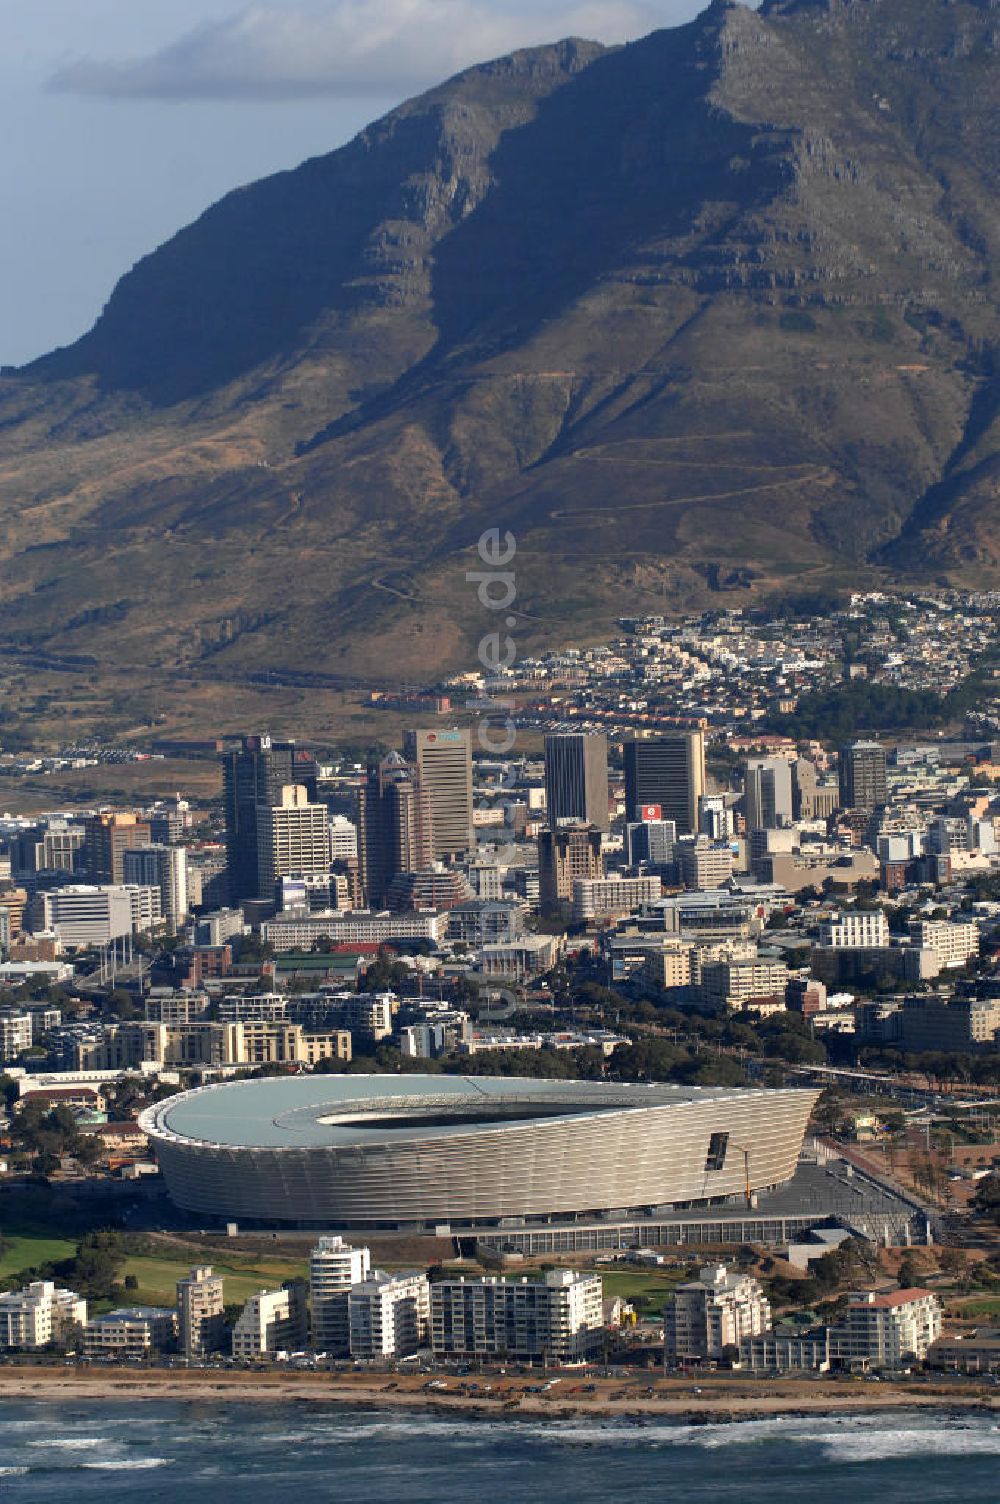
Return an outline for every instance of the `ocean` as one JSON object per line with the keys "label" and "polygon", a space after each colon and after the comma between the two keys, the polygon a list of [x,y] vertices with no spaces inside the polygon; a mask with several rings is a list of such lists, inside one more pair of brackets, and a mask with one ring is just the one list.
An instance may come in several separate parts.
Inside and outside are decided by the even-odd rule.
{"label": "ocean", "polygon": [[82,1504],[140,1500],[145,1504],[276,1504],[344,1500],[365,1504],[551,1504],[563,1498],[574,1504],[707,1501],[746,1504],[845,1504],[914,1504],[996,1502],[1000,1494],[1000,1428],[991,1416],[912,1411],[856,1417],[792,1417],[699,1426],[659,1419],[644,1425],[585,1418],[560,1421],[479,1419],[412,1411],[360,1411],[306,1404],[115,1403],[0,1403],[0,1499],[6,1504]]}

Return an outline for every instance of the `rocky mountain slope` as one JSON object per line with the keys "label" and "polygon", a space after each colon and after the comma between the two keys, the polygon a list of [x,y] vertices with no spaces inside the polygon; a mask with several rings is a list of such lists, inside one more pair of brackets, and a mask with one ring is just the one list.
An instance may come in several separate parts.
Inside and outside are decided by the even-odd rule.
{"label": "rocky mountain slope", "polygon": [[65,662],[222,676],[288,669],[385,681],[475,665],[476,642],[491,625],[466,576],[485,526],[516,534],[518,650],[601,630],[613,616],[862,578],[1000,581],[1000,298],[1000,13],[989,0],[767,0],[760,12],[716,0],[697,21],[616,50],[573,39],[474,68],[387,116],[342,149],[230,195],[127,274],[84,339],[0,380],[0,644]]}

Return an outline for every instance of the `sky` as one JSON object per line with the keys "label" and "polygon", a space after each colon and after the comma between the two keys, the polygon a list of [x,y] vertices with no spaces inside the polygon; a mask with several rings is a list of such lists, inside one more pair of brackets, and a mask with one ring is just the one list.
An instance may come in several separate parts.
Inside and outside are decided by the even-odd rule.
{"label": "sky", "polygon": [[228,190],[335,148],[394,105],[467,65],[511,50],[572,35],[619,43],[692,18],[707,0],[269,0],[241,5],[239,0],[0,0],[0,365],[16,365],[73,340],[93,324],[119,276]]}

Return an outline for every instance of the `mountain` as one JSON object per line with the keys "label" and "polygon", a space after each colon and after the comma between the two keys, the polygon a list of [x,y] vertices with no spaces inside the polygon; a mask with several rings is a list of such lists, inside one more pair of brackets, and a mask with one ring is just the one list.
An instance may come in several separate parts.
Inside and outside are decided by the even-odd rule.
{"label": "mountain", "polygon": [[94,327],[82,340],[0,380],[0,650],[104,674],[237,680],[272,671],[389,683],[476,664],[476,643],[494,624],[467,578],[484,528],[510,529],[516,537],[517,651],[605,632],[614,616],[863,581],[944,580],[978,586],[1000,581],[1000,64],[1000,12],[991,0],[767,0],[760,12],[717,0],[694,22],[616,49],[574,39],[477,66],[384,117],[344,148],[231,194],[124,276]]}

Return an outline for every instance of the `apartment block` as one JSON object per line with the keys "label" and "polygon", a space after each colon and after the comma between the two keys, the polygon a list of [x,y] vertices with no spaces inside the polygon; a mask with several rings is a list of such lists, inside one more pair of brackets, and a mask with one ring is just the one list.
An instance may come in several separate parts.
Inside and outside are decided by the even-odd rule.
{"label": "apartment block", "polygon": [[587,1360],[600,1353],[603,1345],[602,1283],[600,1277],[563,1269],[548,1271],[541,1281],[492,1277],[478,1279],[460,1278],[441,1281],[431,1286],[431,1345],[437,1358],[509,1358],[524,1361],[542,1360],[559,1363]]}
{"label": "apartment block", "polygon": [[31,1046],[33,1040],[32,1015],[25,1011],[6,1010],[0,1013],[0,1062],[12,1061]]}
{"label": "apartment block", "polygon": [[50,1281],[33,1281],[21,1290],[0,1294],[0,1350],[36,1350],[69,1335],[73,1327],[85,1325],[87,1319],[87,1301],[74,1292],[57,1287]]}
{"label": "apartment block", "polygon": [[786,964],[754,956],[746,959],[727,958],[716,960],[702,960],[700,967],[700,983],[703,1003],[709,1009],[716,1012],[746,1008],[755,999],[779,997],[783,1009],[789,974]]}
{"label": "apartment block", "polygon": [[946,921],[914,920],[909,923],[909,938],[914,946],[935,952],[940,958],[942,967],[963,967],[969,960],[978,959],[980,947],[980,931],[976,923],[954,923]]}
{"label": "apartment block", "polygon": [[367,1247],[353,1247],[338,1236],[322,1236],[310,1255],[309,1274],[311,1319],[311,1346],[334,1357],[346,1355],[350,1350],[349,1296],[352,1287],[364,1283],[370,1274],[370,1253]]}
{"label": "apartment block", "polygon": [[83,1336],[83,1353],[92,1358],[133,1359],[146,1359],[173,1348],[176,1340],[177,1320],[176,1311],[159,1308],[137,1306],[118,1309],[90,1319],[85,1326]]}
{"label": "apartment block", "polygon": [[920,1288],[912,1288],[890,1293],[858,1292],[850,1294],[845,1325],[831,1330],[831,1358],[847,1364],[871,1364],[878,1367],[899,1368],[909,1361],[924,1359],[931,1344],[940,1336],[942,1314],[940,1302],[934,1293]]}
{"label": "apartment block", "polygon": [[881,910],[873,911],[846,911],[820,925],[820,945],[835,948],[883,948],[889,946],[889,928],[885,915]]}
{"label": "apartment block", "polygon": [[771,1316],[769,1303],[759,1282],[751,1276],[739,1273],[721,1264],[703,1267],[697,1280],[679,1286],[672,1301],[664,1308],[664,1357],[666,1363],[720,1357],[726,1347],[738,1347],[745,1339],[755,1337],[771,1328]]}
{"label": "apartment block", "polygon": [[427,1344],[430,1308],[430,1287],[423,1271],[394,1274],[373,1270],[366,1279],[352,1288],[349,1294],[348,1309],[350,1353],[353,1357],[366,1360],[407,1356]]}
{"label": "apartment block", "polygon": [[222,1348],[225,1336],[224,1305],[224,1286],[222,1277],[214,1274],[211,1266],[197,1266],[184,1278],[177,1282],[177,1307],[180,1350],[190,1359],[199,1359]]}
{"label": "apartment block", "polygon": [[601,878],[577,878],[573,884],[573,922],[591,924],[605,922],[630,915],[643,904],[653,902],[661,896],[662,888],[659,877],[628,877],[614,875]]}
{"label": "apartment block", "polygon": [[307,1307],[305,1286],[297,1282],[275,1291],[262,1291],[248,1299],[233,1329],[232,1355],[235,1360],[246,1361],[273,1357],[278,1351],[304,1349],[307,1338]]}

